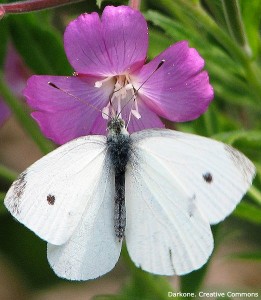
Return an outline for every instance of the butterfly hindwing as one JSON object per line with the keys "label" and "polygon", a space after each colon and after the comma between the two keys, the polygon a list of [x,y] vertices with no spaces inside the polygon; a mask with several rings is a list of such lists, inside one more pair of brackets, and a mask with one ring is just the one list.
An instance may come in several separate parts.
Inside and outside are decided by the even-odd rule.
{"label": "butterfly hindwing", "polygon": [[72,141],[56,149],[36,162],[21,174],[13,184],[6,196],[5,201],[5,205],[15,218],[33,231],[42,238],[47,241],[57,245],[61,244],[68,240],[80,221],[85,209],[89,204],[97,188],[97,183],[102,174],[106,153],[106,138],[101,136],[87,136]]}
{"label": "butterfly hindwing", "polygon": [[168,130],[155,130],[151,129],[132,134],[132,156],[126,174],[126,215],[127,219],[126,232],[126,241],[129,254],[136,265],[149,272],[165,275],[184,274],[201,267],[207,260],[213,249],[213,241],[209,223],[217,223],[231,213],[250,185],[255,172],[253,164],[241,153],[231,147],[210,139]]}
{"label": "butterfly hindwing", "polygon": [[155,274],[166,275],[179,275],[187,273],[202,266],[206,262],[212,251],[213,247],[213,240],[210,227],[208,221],[201,215],[194,202],[193,195],[186,192],[172,176],[168,171],[163,168],[160,161],[156,159],[148,153],[135,147],[135,156],[132,160],[126,174],[126,217],[127,221],[126,230],[126,241],[129,254],[135,264],[144,270]]}
{"label": "butterfly hindwing", "polygon": [[64,245],[56,246],[48,243],[48,259],[51,266],[58,276],[72,280],[87,280],[96,278],[110,271],[115,265],[119,258],[122,242],[116,237],[114,229],[114,173],[110,167],[107,159],[103,169],[103,173],[100,178],[94,195],[85,211],[79,224],[69,240]]}

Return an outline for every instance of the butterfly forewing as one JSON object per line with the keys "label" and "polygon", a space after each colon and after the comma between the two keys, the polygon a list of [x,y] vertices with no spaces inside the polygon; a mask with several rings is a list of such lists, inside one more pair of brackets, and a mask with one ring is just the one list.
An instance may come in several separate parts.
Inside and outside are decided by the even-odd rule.
{"label": "butterfly forewing", "polygon": [[50,242],[57,245],[61,244],[68,240],[80,221],[85,209],[89,204],[98,187],[98,183],[99,179],[102,175],[106,153],[106,138],[101,136],[87,136],[72,141],[60,147],[39,160],[22,173],[14,183],[8,192],[5,201],[5,205],[15,218],[25,225],[46,241]]}
{"label": "butterfly forewing", "polygon": [[179,181],[188,194],[192,195],[196,200],[198,207],[205,217],[209,220],[210,224],[215,224],[221,221],[233,211],[250,186],[255,174],[255,168],[252,162],[240,152],[230,146],[214,140],[190,134],[183,133],[170,130],[147,130],[131,135],[137,146],[143,150],[144,155],[149,154],[160,160],[162,168],[169,171],[175,180]]}

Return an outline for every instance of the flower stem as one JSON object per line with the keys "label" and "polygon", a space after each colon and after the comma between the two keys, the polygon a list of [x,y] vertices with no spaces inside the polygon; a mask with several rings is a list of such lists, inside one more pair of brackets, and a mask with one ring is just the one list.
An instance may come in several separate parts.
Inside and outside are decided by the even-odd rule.
{"label": "flower stem", "polygon": [[33,0],[29,1],[25,1],[17,2],[2,4],[0,6],[0,19],[6,14],[11,14],[24,13],[34,11],[42,10],[46,9],[65,5],[73,3],[76,3],[85,0]]}
{"label": "flower stem", "polygon": [[141,1],[142,0],[129,0],[129,6],[134,9],[139,10],[140,9]]}
{"label": "flower stem", "polygon": [[230,34],[234,39],[242,48],[249,57],[251,57],[252,53],[251,48],[249,47],[242,18],[239,5],[238,0],[222,0],[222,4],[226,22],[228,29]]}
{"label": "flower stem", "polygon": [[0,93],[7,104],[14,114],[16,118],[20,123],[35,142],[42,151],[45,154],[49,152],[53,149],[52,143],[45,138],[41,133],[38,127],[32,118],[31,118],[26,110],[24,105],[15,97],[7,86],[3,77],[3,75],[0,71]]}

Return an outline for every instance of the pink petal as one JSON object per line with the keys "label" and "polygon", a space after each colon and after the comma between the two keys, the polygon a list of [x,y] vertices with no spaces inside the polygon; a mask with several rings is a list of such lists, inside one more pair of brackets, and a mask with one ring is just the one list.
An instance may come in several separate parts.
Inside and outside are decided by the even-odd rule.
{"label": "pink petal", "polygon": [[[45,136],[51,139],[58,144],[63,144],[77,137],[89,134],[92,129],[93,123],[96,119],[98,115],[102,115],[100,110],[109,102],[109,97],[113,90],[113,81],[107,81],[102,88],[95,88],[94,83],[100,78],[94,77],[72,77],[50,76],[32,76],[28,81],[27,86],[24,91],[28,104],[35,110],[32,114],[33,118],[37,121],[41,129]],[[48,82],[50,82],[72,95],[69,95],[60,90],[49,85]],[[100,122],[108,123],[103,118]],[[90,106],[96,107],[96,109]]]}
{"label": "pink petal", "polygon": [[8,107],[0,97],[0,126],[2,126],[4,122],[8,119],[11,114],[11,113]]}
{"label": "pink petal", "polygon": [[127,6],[118,6],[120,7],[107,6],[103,12],[101,21],[97,13],[87,14],[83,14],[69,24],[64,35],[64,44],[68,59],[76,71],[80,73],[104,76],[122,74],[129,69],[133,70],[142,66],[145,60],[148,44],[148,30],[146,21],[140,12],[132,9]]}
{"label": "pink petal", "polygon": [[5,62],[4,66],[5,78],[9,86],[16,95],[20,97],[22,96],[22,92],[26,84],[27,79],[30,77],[31,73],[28,68],[25,64],[21,57],[17,52],[13,45],[9,42],[8,49],[6,55]]}
{"label": "pink petal", "polygon": [[[146,105],[159,115],[170,120],[179,122],[188,121],[195,119],[205,112],[214,96],[212,87],[209,83],[209,78],[207,72],[202,70],[204,65],[204,61],[195,49],[189,48],[187,42],[183,41],[170,47],[137,72],[132,77],[132,82],[137,90],[144,82],[138,93]],[[166,61],[157,69],[162,60]]]}
{"label": "pink petal", "polygon": [[149,128],[162,128],[166,127],[164,125],[157,114],[153,112],[150,108],[146,106],[143,102],[139,101],[139,102],[138,106],[141,117],[140,119],[136,119],[134,116],[131,116],[130,122],[128,128],[128,132],[131,133],[137,131],[138,131]]}
{"label": "pink petal", "polygon": [[[21,98],[22,94],[22,91],[26,84],[26,81],[29,76],[29,71],[22,59],[14,47],[11,43],[9,43],[6,54],[4,65],[4,76],[7,83],[9,87],[16,96]],[[0,126],[10,117],[11,113],[10,109],[8,107],[0,97]]]}

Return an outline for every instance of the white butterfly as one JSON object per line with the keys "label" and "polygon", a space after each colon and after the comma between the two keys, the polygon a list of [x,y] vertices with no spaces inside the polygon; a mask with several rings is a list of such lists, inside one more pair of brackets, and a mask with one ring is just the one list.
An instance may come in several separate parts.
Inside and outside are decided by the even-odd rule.
{"label": "white butterfly", "polygon": [[37,161],[19,176],[6,195],[5,205],[14,217],[48,242],[47,254],[50,265],[58,276],[73,280],[86,280],[98,277],[110,271],[119,259],[123,237],[125,237],[129,254],[134,263],[143,270],[156,274],[167,275],[182,275],[199,268],[208,260],[213,248],[213,239],[210,226],[219,222],[232,212],[251,184],[256,168],[243,154],[229,146],[207,138],[165,129],[153,129],[140,131],[129,135],[121,119],[115,118],[109,122],[109,137],[95,135],[78,138],[60,147]]}

